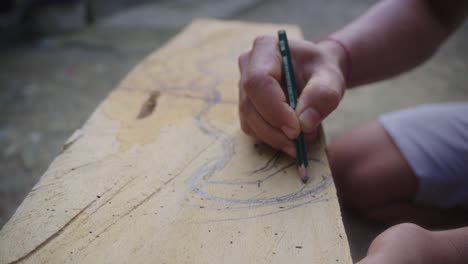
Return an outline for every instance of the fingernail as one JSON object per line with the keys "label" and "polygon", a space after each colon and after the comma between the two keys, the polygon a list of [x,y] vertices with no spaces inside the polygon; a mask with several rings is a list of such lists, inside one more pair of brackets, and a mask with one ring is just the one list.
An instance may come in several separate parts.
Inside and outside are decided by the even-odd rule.
{"label": "fingernail", "polygon": [[294,147],[292,146],[289,146],[285,147],[281,150],[286,153],[292,157],[296,157],[296,152]]}
{"label": "fingernail", "polygon": [[290,127],[284,126],[282,127],[281,128],[281,129],[286,135],[289,139],[293,139],[297,137],[299,133],[298,132],[297,130]]}
{"label": "fingernail", "polygon": [[298,113],[302,111],[302,109],[306,108],[305,107],[305,104],[303,100],[299,100],[297,105],[296,108],[296,112]]}
{"label": "fingernail", "polygon": [[310,133],[314,131],[316,129],[320,122],[320,117],[319,113],[315,110],[311,108],[308,108],[300,114],[299,119],[301,124],[302,130],[306,133]]}

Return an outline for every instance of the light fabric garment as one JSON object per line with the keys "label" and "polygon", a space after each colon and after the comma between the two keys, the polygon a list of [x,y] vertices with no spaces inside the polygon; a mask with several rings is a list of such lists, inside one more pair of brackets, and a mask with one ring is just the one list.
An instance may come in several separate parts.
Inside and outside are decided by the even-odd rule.
{"label": "light fabric garment", "polygon": [[446,104],[438,104],[424,105],[409,109],[382,115],[379,120],[389,134],[416,175],[418,180],[418,189],[414,203],[442,208],[461,207],[468,208],[468,103],[448,103]]}

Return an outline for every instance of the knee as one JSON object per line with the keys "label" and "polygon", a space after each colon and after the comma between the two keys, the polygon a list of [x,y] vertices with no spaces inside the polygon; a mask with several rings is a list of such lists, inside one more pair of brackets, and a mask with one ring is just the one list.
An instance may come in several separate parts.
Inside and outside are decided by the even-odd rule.
{"label": "knee", "polygon": [[340,201],[344,206],[357,211],[362,214],[369,215],[372,209],[370,201],[372,198],[373,190],[371,177],[372,177],[366,167],[365,157],[362,157],[363,153],[357,153],[345,142],[341,139],[333,141],[328,147],[327,150],[330,165],[335,184]]}
{"label": "knee", "polygon": [[345,135],[334,140],[328,147],[328,153],[331,169],[340,199],[343,204],[371,218],[379,210],[389,205],[396,203],[407,203],[412,200],[416,191],[417,182],[416,178],[396,146],[394,144],[383,127],[377,121],[355,129]]}

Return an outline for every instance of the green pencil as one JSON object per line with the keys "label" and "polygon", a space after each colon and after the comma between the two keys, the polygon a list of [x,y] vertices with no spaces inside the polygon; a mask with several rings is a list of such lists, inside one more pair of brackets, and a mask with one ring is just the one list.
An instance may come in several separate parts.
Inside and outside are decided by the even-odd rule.
{"label": "green pencil", "polygon": [[[297,87],[292,64],[291,56],[288,43],[287,36],[285,30],[279,30],[278,33],[279,47],[281,54],[282,58],[283,80],[286,85],[287,89],[287,95],[290,106],[294,109],[296,108],[298,95],[297,91]],[[298,137],[294,141],[296,152],[296,157],[298,165],[298,171],[302,181],[305,184],[308,180],[307,169],[308,163],[307,156],[307,152],[303,133],[301,132]]]}

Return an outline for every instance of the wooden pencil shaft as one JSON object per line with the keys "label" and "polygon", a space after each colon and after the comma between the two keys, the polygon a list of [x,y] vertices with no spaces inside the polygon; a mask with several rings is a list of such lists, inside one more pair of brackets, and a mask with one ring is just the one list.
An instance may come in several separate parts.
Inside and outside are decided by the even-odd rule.
{"label": "wooden pencil shaft", "polygon": [[[294,109],[296,108],[298,95],[297,91],[297,87],[295,79],[289,47],[286,32],[283,30],[279,30],[278,33],[279,47],[282,58],[283,78],[287,88],[287,95],[290,106]],[[304,137],[302,131],[299,136],[294,140],[298,165],[304,165],[306,168],[308,164],[307,158],[307,154]]]}
{"label": "wooden pencil shaft", "polygon": [[295,110],[297,103],[297,92],[296,83],[294,75],[294,71],[292,65],[292,64],[286,32],[283,30],[278,31],[279,46],[282,58],[283,75],[284,79],[287,89],[287,95],[290,106]]}
{"label": "wooden pencil shaft", "polygon": [[301,164],[303,164],[307,169],[308,164],[307,153],[305,141],[302,131],[296,140],[300,143],[298,145],[300,146],[302,154],[302,159]]}

